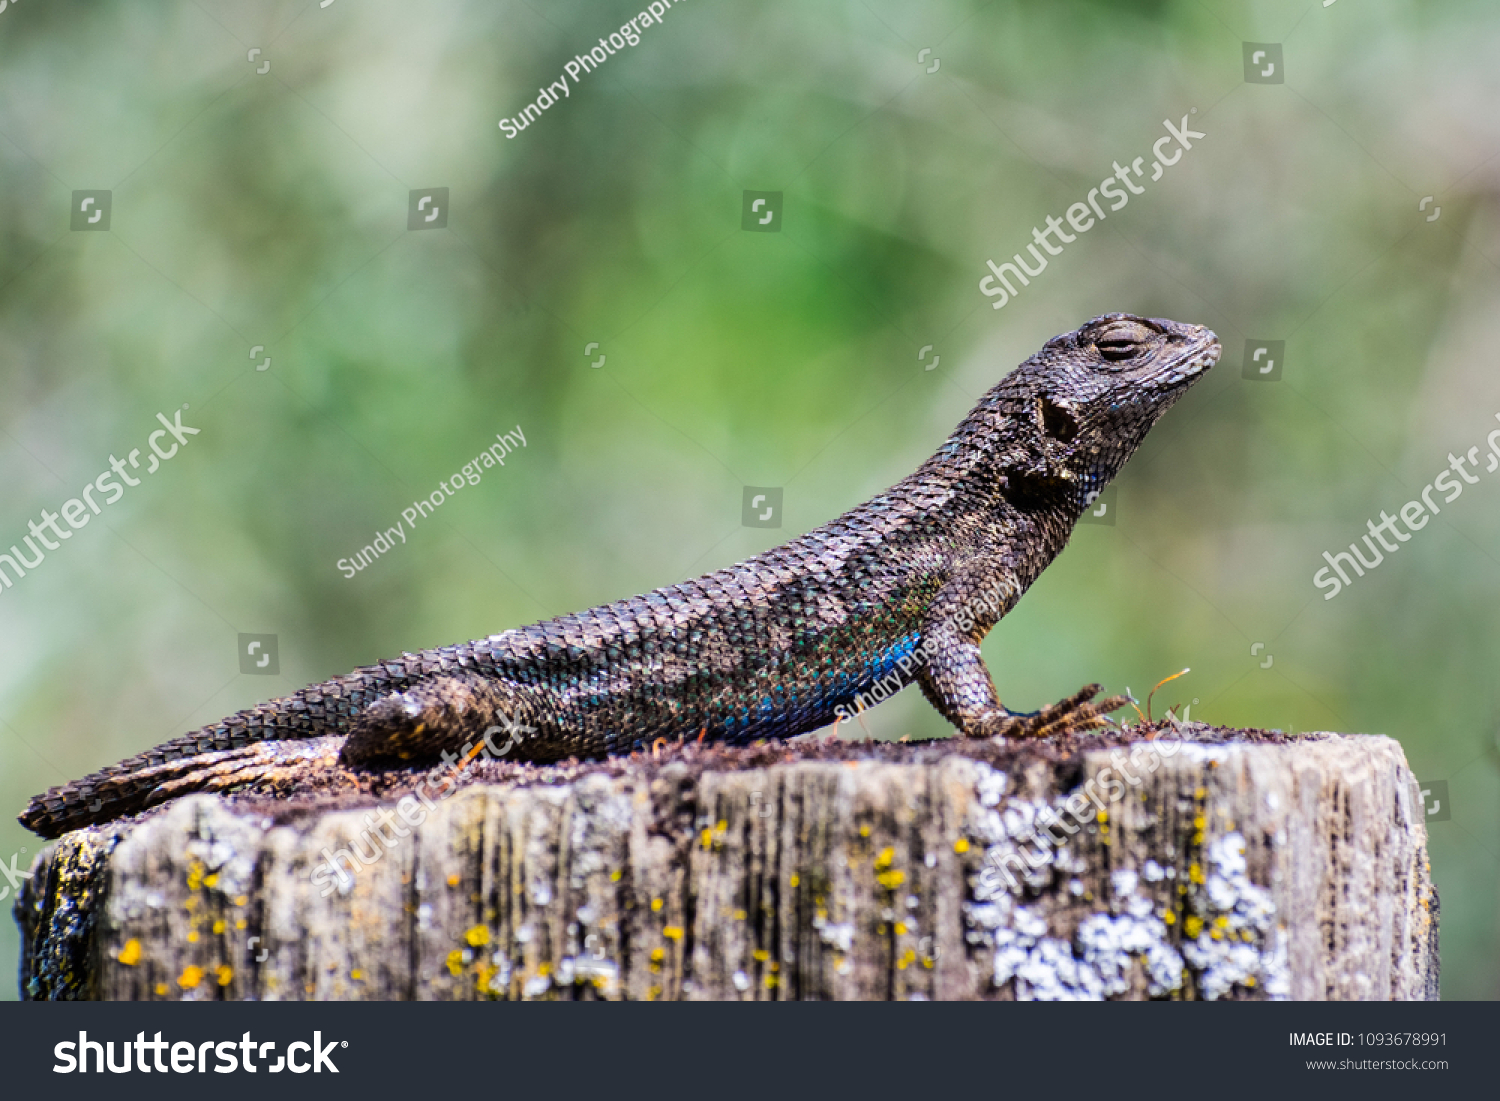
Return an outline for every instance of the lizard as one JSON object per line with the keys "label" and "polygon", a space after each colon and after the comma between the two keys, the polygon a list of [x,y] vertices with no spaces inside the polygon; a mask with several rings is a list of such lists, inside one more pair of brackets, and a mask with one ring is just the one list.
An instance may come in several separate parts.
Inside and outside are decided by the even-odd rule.
{"label": "lizard", "polygon": [[1220,344],[1211,329],[1167,320],[1109,313],[1051,340],[991,388],[919,470],[829,523],[727,568],[652,592],[456,645],[403,654],[273,699],[32,799],[18,820],[43,837],[129,815],[195,790],[228,792],[279,774],[295,780],[315,740],[342,736],[336,762],[349,770],[380,770],[453,760],[497,729],[507,730],[514,760],[541,763],[629,754],[661,740],[693,739],[733,745],[812,732],[861,708],[880,684],[894,691],[914,683],[962,736],[1020,738],[1099,728],[1129,697],[1098,698],[1099,684],[1030,714],[1002,705],[979,644],[1065,546],[1078,519],[1141,444],[1153,424],[1219,360]]}

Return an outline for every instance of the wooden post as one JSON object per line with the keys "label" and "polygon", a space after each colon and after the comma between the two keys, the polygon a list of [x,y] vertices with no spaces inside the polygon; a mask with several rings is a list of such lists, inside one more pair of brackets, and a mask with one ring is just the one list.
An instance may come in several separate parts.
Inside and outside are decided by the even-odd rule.
{"label": "wooden post", "polygon": [[1114,733],[1012,747],[954,740],[914,745],[800,742],[735,749],[672,747],[660,757],[514,772],[510,782],[472,782],[446,798],[295,807],[245,798],[189,797],[134,822],[78,831],[45,848],[16,910],[23,932],[22,997],[129,999],[469,999],[492,998],[779,999],[1239,998],[1418,999],[1438,996],[1437,900],[1428,871],[1422,805],[1399,744],[1384,737],[1227,732],[1194,724],[1138,742]]}

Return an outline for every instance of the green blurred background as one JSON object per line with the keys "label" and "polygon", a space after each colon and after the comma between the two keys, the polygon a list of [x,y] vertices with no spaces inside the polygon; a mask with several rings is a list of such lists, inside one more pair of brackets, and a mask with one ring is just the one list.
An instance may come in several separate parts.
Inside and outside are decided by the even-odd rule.
{"label": "green blurred background", "polygon": [[[177,410],[202,434],[0,598],[0,857],[29,862],[39,843],[10,819],[30,795],[263,699],[403,650],[463,641],[726,566],[829,519],[914,470],[989,386],[1049,337],[1116,309],[1208,324],[1221,335],[1225,361],[1164,420],[1118,481],[1117,525],[1080,526],[1070,547],[984,646],[1006,702],[1038,707],[1093,679],[1138,693],[1184,665],[1194,671],[1161,693],[1214,723],[1386,733],[1400,739],[1419,778],[1447,783],[1449,802],[1430,825],[1447,997],[1500,996],[1500,768],[1495,659],[1500,652],[1500,476],[1482,479],[1378,569],[1329,602],[1310,580],[1322,563],[1496,427],[1500,145],[1500,11],[1491,0],[1140,0],[1121,2],[685,0],[512,141],[496,125],[640,6],[639,2],[29,2],[0,11],[0,537],[6,548]],[[1192,110],[1204,138],[1166,177],[1076,242],[1003,311],[990,310],[978,280],[1068,206]],[[351,581],[335,566],[516,424],[529,443]],[[866,716],[875,737],[942,736],[948,729],[914,692]],[[781,530],[742,527],[743,486],[785,487]],[[280,676],[240,674],[238,632],[278,635]],[[781,233],[740,230],[744,190],[784,192]],[[70,231],[71,192],[112,191],[108,232]],[[407,230],[410,191],[450,188],[447,228]],[[1285,84],[1246,83],[1245,42],[1283,44]],[[1240,377],[1248,339],[1287,342],[1279,382]],[[16,931],[0,921],[0,959],[16,960]]]}

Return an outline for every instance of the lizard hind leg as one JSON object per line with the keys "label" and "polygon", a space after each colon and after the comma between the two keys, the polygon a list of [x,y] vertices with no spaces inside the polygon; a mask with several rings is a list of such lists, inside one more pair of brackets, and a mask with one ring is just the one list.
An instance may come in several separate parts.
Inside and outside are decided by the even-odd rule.
{"label": "lizard hind leg", "polygon": [[527,742],[534,740],[543,714],[531,689],[483,675],[459,673],[434,676],[373,702],[357,717],[340,753],[340,763],[352,768],[379,768],[431,763],[447,754],[456,757],[486,749],[493,755],[528,759]]}

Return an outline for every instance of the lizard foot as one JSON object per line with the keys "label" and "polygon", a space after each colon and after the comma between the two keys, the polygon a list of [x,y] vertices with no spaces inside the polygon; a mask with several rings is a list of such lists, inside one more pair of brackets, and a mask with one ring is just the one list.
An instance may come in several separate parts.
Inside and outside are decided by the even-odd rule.
{"label": "lizard foot", "polygon": [[1109,723],[1108,714],[1132,702],[1128,696],[1112,696],[1094,703],[1094,698],[1103,690],[1101,685],[1091,684],[1066,699],[1032,713],[995,712],[983,717],[970,736],[1015,738],[1048,736],[1056,734],[1081,732],[1102,727]]}

